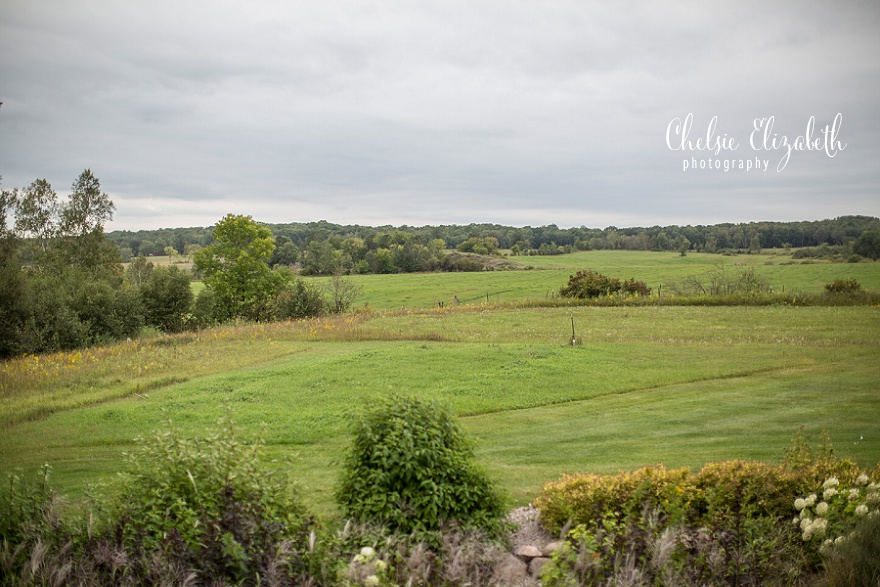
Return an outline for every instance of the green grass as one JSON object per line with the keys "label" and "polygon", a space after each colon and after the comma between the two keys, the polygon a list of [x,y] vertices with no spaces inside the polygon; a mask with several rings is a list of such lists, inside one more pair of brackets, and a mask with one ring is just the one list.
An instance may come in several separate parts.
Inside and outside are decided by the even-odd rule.
{"label": "green grass", "polygon": [[[349,277],[364,289],[356,304],[380,310],[419,309],[437,307],[440,301],[452,306],[456,295],[461,303],[503,303],[527,298],[540,299],[555,295],[567,282],[570,275],[578,270],[592,268],[604,274],[622,279],[634,278],[647,283],[657,295],[658,290],[669,291],[670,284],[685,277],[724,267],[733,274],[738,270],[754,267],[757,273],[766,277],[775,291],[818,293],[824,292],[824,285],[838,279],[856,278],[866,290],[880,291],[880,263],[827,263],[793,264],[790,257],[779,252],[756,255],[740,255],[730,256],[692,253],[682,258],[678,253],[629,251],[588,251],[555,256],[512,257],[516,261],[533,266],[534,270],[494,271],[471,273],[431,273],[376,275],[357,275]],[[322,284],[327,278],[311,278]]]}
{"label": "green grass", "polygon": [[[0,371],[0,470],[33,469],[46,461],[54,465],[56,485],[75,495],[93,481],[111,479],[121,466],[120,452],[131,447],[133,438],[165,427],[167,418],[187,433],[204,433],[231,407],[236,422],[251,434],[266,422],[269,456],[289,463],[317,511],[332,513],[331,489],[337,475],[349,414],[393,389],[447,402],[477,440],[478,457],[519,504],[527,501],[561,472],[609,472],[650,463],[697,467],[707,461],[734,458],[779,459],[793,432],[803,424],[811,434],[829,428],[840,454],[868,465],[880,462],[880,408],[876,367],[880,352],[880,309],[873,307],[689,307],[488,309],[475,306],[418,312],[411,311],[222,329],[86,351],[77,359],[69,354],[7,362]],[[580,344],[568,346],[572,316]]]}

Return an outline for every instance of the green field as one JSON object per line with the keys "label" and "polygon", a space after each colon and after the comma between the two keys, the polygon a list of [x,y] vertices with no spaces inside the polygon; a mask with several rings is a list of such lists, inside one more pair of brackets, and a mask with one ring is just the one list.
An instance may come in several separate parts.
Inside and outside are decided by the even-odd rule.
{"label": "green field", "polygon": [[[783,251],[754,255],[725,255],[692,253],[683,257],[676,253],[631,251],[588,251],[564,255],[516,257],[509,258],[533,269],[521,271],[496,271],[473,273],[432,273],[377,275],[357,275],[349,277],[363,287],[363,294],[357,303],[375,309],[428,308],[436,306],[441,301],[448,305],[454,303],[454,295],[463,303],[501,303],[526,299],[539,299],[554,296],[574,272],[589,268],[613,277],[645,281],[655,294],[669,290],[670,284],[687,276],[703,273],[723,267],[732,274],[753,266],[758,274],[766,277],[775,291],[797,291],[807,293],[822,293],[824,285],[838,279],[855,278],[865,289],[880,291],[880,270],[877,263],[794,263]],[[326,278],[311,278],[321,283]]]}
{"label": "green field", "polygon": [[[75,496],[91,483],[111,479],[122,465],[121,452],[131,447],[134,437],[166,428],[168,420],[187,433],[205,433],[228,408],[248,435],[267,423],[268,456],[292,467],[313,507],[324,514],[333,512],[331,493],[345,441],[347,415],[393,390],[448,402],[477,443],[477,457],[518,504],[526,503],[549,481],[568,471],[614,472],[653,463],[698,468],[707,461],[736,458],[779,461],[792,434],[802,425],[812,439],[828,428],[838,452],[867,466],[880,462],[880,379],[880,307],[597,307],[509,309],[467,304],[443,309],[363,314],[292,323],[231,327],[57,355],[11,361],[1,365],[0,470],[34,469],[46,461],[54,466],[56,486]],[[518,273],[363,276],[364,289],[374,279],[375,296],[388,295],[394,282],[417,299],[430,299],[421,288],[427,281],[447,279],[464,286],[504,289],[513,279],[552,273],[538,270]],[[572,318],[579,344],[570,346]]]}

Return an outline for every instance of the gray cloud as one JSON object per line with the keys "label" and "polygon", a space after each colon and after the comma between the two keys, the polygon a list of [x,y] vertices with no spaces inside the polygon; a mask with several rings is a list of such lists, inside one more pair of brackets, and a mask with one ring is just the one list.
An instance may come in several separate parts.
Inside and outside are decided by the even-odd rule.
{"label": "gray cloud", "polygon": [[[875,109],[880,97],[879,7],[873,2],[700,3],[440,2],[426,6],[403,2],[80,2],[8,0],[0,8],[0,166],[4,187],[22,186],[44,176],[62,193],[84,167],[92,168],[118,206],[112,229],[211,224],[229,211],[275,222],[319,220],[371,224],[433,224],[476,221],[590,226],[825,218],[845,214],[880,214],[880,123]],[[664,138],[670,120],[694,113],[693,140],[705,135],[710,118],[718,116],[716,135],[727,134],[741,144],[719,158],[779,160],[781,153],[755,153],[748,144],[753,118],[775,116],[778,135],[802,135],[811,115],[822,128],[842,112],[841,140],[848,145],[834,160],[818,152],[794,152],[784,172],[682,171],[682,160],[716,158],[714,153],[669,151]]]}

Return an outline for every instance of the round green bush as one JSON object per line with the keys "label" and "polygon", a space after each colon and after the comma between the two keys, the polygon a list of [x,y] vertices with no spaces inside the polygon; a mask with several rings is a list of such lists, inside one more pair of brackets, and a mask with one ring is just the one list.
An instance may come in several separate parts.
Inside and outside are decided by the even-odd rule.
{"label": "round green bush", "polygon": [[437,404],[395,394],[383,400],[374,408],[360,415],[352,425],[353,439],[345,457],[342,477],[336,491],[336,499],[346,517],[362,522],[375,522],[403,532],[432,531],[453,523],[490,530],[495,529],[503,513],[503,500],[484,472],[476,466],[472,446],[447,409]]}

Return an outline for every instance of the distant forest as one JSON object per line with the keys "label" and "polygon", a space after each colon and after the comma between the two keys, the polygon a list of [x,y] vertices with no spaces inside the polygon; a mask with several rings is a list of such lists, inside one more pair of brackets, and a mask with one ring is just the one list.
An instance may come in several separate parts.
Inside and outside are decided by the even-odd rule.
{"label": "distant forest", "polygon": [[[865,216],[843,216],[819,221],[728,223],[714,225],[588,228],[584,226],[566,229],[551,225],[536,227],[514,227],[492,224],[420,226],[382,226],[340,225],[324,221],[304,223],[268,224],[276,242],[272,265],[297,265],[303,274],[325,274],[340,271],[350,273],[414,271],[457,268],[436,266],[443,258],[439,250],[454,249],[463,252],[493,255],[506,249],[515,255],[558,254],[582,250],[639,250],[719,253],[727,251],[757,252],[765,248],[850,247],[865,233],[880,233],[880,218]],[[106,236],[119,247],[124,260],[139,256],[164,255],[170,253],[187,255],[213,242],[210,227],[130,231],[113,231]],[[867,257],[875,257],[869,249]]]}

